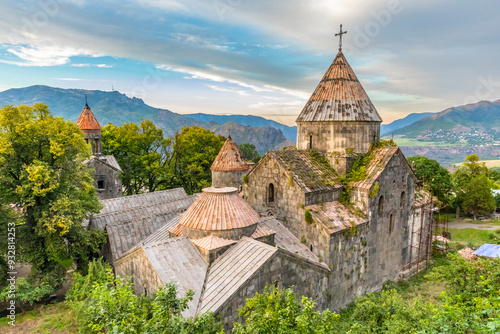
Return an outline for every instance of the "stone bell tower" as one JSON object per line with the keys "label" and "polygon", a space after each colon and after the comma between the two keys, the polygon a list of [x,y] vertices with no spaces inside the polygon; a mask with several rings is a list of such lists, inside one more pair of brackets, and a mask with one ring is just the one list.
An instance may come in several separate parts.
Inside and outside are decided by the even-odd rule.
{"label": "stone bell tower", "polygon": [[86,104],[83,110],[76,123],[84,133],[84,138],[87,143],[91,145],[92,153],[95,156],[100,156],[102,152],[101,145],[101,127],[99,123],[86,102]]}
{"label": "stone bell tower", "polygon": [[[352,166],[353,158],[356,153],[367,153],[372,145],[380,140],[380,130],[381,118],[343,54],[340,43],[338,54],[296,120],[297,126],[297,149],[302,150],[313,150],[325,154],[339,174],[345,175]],[[345,33],[341,29],[340,36]]]}

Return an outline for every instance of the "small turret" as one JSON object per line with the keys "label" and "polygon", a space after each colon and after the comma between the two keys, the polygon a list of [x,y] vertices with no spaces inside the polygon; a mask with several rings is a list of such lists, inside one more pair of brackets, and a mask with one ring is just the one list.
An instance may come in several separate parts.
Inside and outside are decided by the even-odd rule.
{"label": "small turret", "polygon": [[246,162],[240,150],[236,144],[232,139],[231,136],[229,136],[220,151],[211,167],[212,175],[212,187],[234,187],[239,189],[243,181],[243,175],[246,175],[250,169],[250,167]]}
{"label": "small turret", "polygon": [[100,125],[87,103],[84,108],[76,123],[84,133],[84,138],[88,144],[90,143],[92,150],[92,154],[95,156],[100,156],[102,152],[101,147],[101,127]]}

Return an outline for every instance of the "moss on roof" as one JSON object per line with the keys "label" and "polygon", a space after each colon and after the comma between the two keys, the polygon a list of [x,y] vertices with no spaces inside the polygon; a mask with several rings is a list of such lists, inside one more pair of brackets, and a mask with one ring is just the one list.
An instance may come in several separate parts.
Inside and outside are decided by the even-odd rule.
{"label": "moss on roof", "polygon": [[271,151],[271,153],[276,159],[303,190],[307,192],[320,190],[337,188],[341,187],[341,183],[340,183],[336,172],[325,157],[314,151],[292,150],[282,150],[280,151]]}

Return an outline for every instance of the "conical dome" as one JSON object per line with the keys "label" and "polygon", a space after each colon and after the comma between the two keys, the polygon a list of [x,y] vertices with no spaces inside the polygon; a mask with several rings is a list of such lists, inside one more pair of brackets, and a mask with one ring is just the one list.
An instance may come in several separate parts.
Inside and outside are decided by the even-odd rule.
{"label": "conical dome", "polygon": [[381,118],[346,59],[340,50],[336,57],[295,122],[326,121],[365,121],[382,122]]}
{"label": "conical dome", "polygon": [[236,188],[230,187],[220,188],[210,187],[202,190],[202,194],[197,199],[180,218],[179,222],[182,226],[182,234],[194,239],[212,235],[228,239],[238,240],[243,236],[251,236],[256,229],[259,218],[259,214],[245,201],[238,194]]}
{"label": "conical dome", "polygon": [[99,123],[89,107],[87,103],[78,119],[76,124],[80,127],[81,130],[100,130],[101,128],[100,124]]}
{"label": "conical dome", "polygon": [[250,169],[249,165],[246,162],[237,144],[233,141],[231,137],[229,136],[220,151],[218,155],[214,161],[211,167],[211,171],[245,171]]}

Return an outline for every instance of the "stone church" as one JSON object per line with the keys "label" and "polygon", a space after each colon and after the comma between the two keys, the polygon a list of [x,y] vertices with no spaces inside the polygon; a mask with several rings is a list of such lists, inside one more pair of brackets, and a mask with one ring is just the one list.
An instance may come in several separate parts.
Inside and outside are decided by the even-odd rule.
{"label": "stone church", "polygon": [[[181,295],[191,289],[196,292],[185,317],[209,311],[219,316],[227,329],[238,318],[237,309],[267,285],[294,286],[296,294],[315,298],[319,309],[338,310],[358,296],[380,289],[385,281],[402,279],[411,275],[416,265],[427,259],[423,254],[412,247],[417,230],[429,229],[432,219],[432,197],[418,187],[415,175],[399,148],[394,146],[379,147],[381,118],[343,54],[341,49],[298,117],[297,147],[269,152],[250,170],[235,142],[229,137],[212,166],[213,186],[203,189],[202,193],[188,196],[182,188],[102,200],[104,208],[87,222],[90,228],[99,228],[108,231],[108,242],[103,252],[119,276],[131,276],[136,293],[152,294],[163,284],[175,282]],[[359,159],[370,155],[363,178],[346,185],[340,181]],[[430,249],[428,240],[424,247]]]}
{"label": "stone church", "polygon": [[91,146],[92,157],[85,162],[87,166],[95,171],[94,178],[94,185],[97,191],[97,194],[100,199],[106,199],[110,198],[121,197],[123,192],[121,181],[119,177],[122,171],[116,159],[113,155],[102,156],[102,148],[101,127],[99,123],[87,103],[86,104],[76,123],[80,128],[84,134],[84,140]]}

